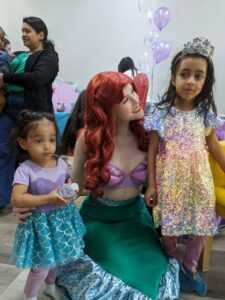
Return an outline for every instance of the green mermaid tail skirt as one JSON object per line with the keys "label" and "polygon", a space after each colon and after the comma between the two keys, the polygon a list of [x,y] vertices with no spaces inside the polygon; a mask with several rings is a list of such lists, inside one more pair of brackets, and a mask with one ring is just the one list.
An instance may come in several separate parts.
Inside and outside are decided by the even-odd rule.
{"label": "green mermaid tail skirt", "polygon": [[156,232],[154,228],[152,219],[147,210],[144,202],[141,196],[125,201],[117,201],[124,205],[111,206],[98,202],[93,202],[91,193],[83,203],[80,212],[86,227],[88,233],[84,236],[85,244],[85,253],[87,254],[107,272],[119,278],[128,285],[140,291],[153,299],[157,299],[158,289],[162,275],[166,274],[168,266],[168,259],[163,250]]}

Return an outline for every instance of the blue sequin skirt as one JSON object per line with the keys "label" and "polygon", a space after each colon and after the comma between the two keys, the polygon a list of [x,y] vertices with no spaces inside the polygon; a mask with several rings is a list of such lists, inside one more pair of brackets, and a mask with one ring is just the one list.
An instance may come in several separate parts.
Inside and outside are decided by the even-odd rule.
{"label": "blue sequin skirt", "polygon": [[83,237],[86,232],[85,227],[81,218],[79,212],[74,203],[71,203],[63,207],[43,212],[33,212],[31,217],[27,218],[25,224],[20,224],[17,226],[13,248],[11,259],[11,262],[19,268],[41,267],[52,268],[65,264],[78,258],[83,255],[84,242]]}

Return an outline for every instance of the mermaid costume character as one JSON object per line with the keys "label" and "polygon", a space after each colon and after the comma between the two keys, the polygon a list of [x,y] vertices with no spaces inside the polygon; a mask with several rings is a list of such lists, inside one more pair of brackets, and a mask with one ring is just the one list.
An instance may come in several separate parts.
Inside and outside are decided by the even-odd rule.
{"label": "mermaid costume character", "polygon": [[[152,219],[148,212],[143,199],[141,195],[131,199],[125,200],[120,200],[106,199],[103,197],[95,197],[90,193],[86,198],[80,210],[87,232],[84,238],[85,243],[84,254],[77,260],[64,266],[60,267],[57,284],[63,288],[63,292],[62,299],[78,300],[81,299],[93,299],[104,300],[114,299],[118,300],[133,299],[145,300],[158,299],[179,299],[178,264],[176,260],[169,260],[162,248],[158,237],[153,225]],[[116,166],[109,165],[111,176],[110,181],[104,188],[114,189],[129,186],[141,186],[146,180],[147,162],[143,161],[129,173],[125,173]]]}

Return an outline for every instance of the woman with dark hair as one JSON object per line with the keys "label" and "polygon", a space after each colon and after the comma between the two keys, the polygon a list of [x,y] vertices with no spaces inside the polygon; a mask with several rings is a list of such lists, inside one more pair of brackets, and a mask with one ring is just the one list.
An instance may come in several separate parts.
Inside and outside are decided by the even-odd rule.
{"label": "woman with dark hair", "polygon": [[132,78],[134,78],[139,72],[138,68],[136,68],[136,67],[132,59],[133,58],[127,57],[123,57],[125,58],[122,58],[118,65],[118,71],[122,73],[124,73],[128,76]]}
{"label": "woman with dark hair", "polygon": [[81,128],[83,127],[84,123],[85,100],[85,90],[83,90],[79,95],[76,101],[75,105],[71,114],[68,120],[63,133],[62,138],[63,154],[71,156],[73,156],[78,133]]}
{"label": "woman with dark hair", "polygon": [[15,57],[11,60],[10,72],[5,74],[0,73],[0,87],[6,84],[7,96],[5,107],[0,115],[0,207],[9,204],[14,170],[15,161],[11,154],[10,139],[10,134],[12,129],[15,125],[15,120],[18,113],[24,109],[28,109],[35,111],[53,112],[52,97],[52,84],[58,72],[58,56],[54,49],[54,45],[48,38],[48,30],[45,23],[39,18],[35,17],[27,17],[23,19],[22,32],[22,37],[24,44],[29,50],[15,53]]}

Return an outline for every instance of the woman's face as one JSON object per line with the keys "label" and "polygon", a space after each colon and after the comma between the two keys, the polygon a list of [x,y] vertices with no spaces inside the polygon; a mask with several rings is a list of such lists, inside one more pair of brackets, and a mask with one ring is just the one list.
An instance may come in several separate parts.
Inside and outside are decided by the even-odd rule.
{"label": "woman's face", "polygon": [[36,32],[29,24],[24,22],[22,28],[22,37],[24,45],[30,49],[30,50],[34,50],[37,49],[42,48],[42,45],[44,37],[44,32],[42,31],[39,33]]}
{"label": "woman's face", "polygon": [[144,114],[139,102],[139,98],[137,94],[134,90],[132,85],[131,84],[127,84],[123,89],[123,93],[124,97],[122,101],[114,106],[114,114],[117,120],[125,121],[129,121],[137,120],[142,118]]}

